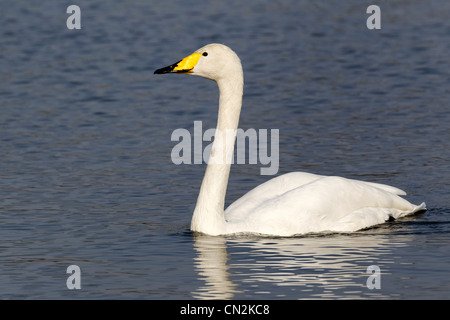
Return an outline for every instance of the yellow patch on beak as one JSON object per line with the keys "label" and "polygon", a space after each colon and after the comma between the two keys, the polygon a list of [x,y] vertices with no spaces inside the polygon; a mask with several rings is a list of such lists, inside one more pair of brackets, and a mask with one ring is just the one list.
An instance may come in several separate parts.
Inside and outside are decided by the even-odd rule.
{"label": "yellow patch on beak", "polygon": [[179,62],[177,64],[173,69],[174,72],[192,72],[192,70],[198,62],[201,56],[201,54],[196,52],[186,57]]}

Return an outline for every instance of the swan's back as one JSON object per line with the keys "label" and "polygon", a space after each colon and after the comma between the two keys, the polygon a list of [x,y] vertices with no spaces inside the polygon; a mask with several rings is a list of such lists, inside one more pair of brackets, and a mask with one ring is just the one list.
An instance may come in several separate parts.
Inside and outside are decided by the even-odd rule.
{"label": "swan's back", "polygon": [[263,202],[281,195],[286,192],[311,182],[312,181],[322,178],[322,176],[314,174],[302,172],[292,172],[290,173],[284,174],[267,181],[263,183],[251,190],[231,204],[225,211],[226,218],[232,219],[240,212],[249,212],[253,210]]}
{"label": "swan's back", "polygon": [[225,212],[225,218],[228,223],[228,233],[247,232],[285,236],[315,232],[350,232],[366,228],[387,221],[391,217],[396,219],[415,212],[425,209],[425,205],[415,206],[397,195],[405,193],[401,190],[390,186],[336,177],[328,177],[306,173],[294,172],[272,179],[250,191],[231,205]]}

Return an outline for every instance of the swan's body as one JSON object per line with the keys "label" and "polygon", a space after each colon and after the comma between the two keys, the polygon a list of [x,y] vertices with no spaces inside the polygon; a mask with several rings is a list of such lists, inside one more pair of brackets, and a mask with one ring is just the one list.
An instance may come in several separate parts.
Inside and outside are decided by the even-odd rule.
{"label": "swan's body", "polygon": [[417,206],[400,197],[406,193],[399,189],[390,186],[336,177],[328,177],[308,173],[296,172],[285,174],[267,181],[250,191],[224,210],[225,197],[234,145],[234,139],[221,139],[218,133],[237,129],[242,102],[243,88],[243,72],[239,57],[229,48],[220,44],[210,44],[171,66],[157,70],[154,73],[186,73],[215,80],[219,88],[219,110],[216,135],[211,151],[211,157],[218,161],[209,161],[201,187],[191,224],[191,230],[211,235],[242,233],[253,233],[280,236],[289,236],[315,232],[351,232],[382,223],[392,218],[396,219],[425,209],[425,202]]}

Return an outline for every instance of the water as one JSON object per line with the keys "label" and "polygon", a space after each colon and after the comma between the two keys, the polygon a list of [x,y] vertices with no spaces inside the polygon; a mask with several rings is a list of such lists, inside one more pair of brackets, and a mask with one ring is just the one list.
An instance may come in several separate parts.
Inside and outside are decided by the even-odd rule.
{"label": "water", "polygon": [[[382,30],[367,30],[365,9],[372,3],[329,1],[325,4],[309,1],[208,2],[186,1],[129,1],[125,2],[75,1],[81,8],[82,30],[66,29],[66,8],[73,2],[48,0],[41,2],[1,1],[0,74],[0,293],[1,299],[256,299],[450,299],[450,245],[449,97],[450,3],[446,0],[381,2]],[[292,238],[223,237],[194,236],[188,229],[205,166],[201,165],[174,166],[169,155],[175,143],[169,140],[173,130],[181,127],[192,131],[194,120],[203,121],[204,129],[215,126],[217,107],[217,89],[212,82],[192,77],[152,75],[154,70],[174,62],[211,41],[225,43],[240,55],[244,68],[246,85],[240,128],[280,129],[280,174],[296,170],[343,176],[394,185],[406,190],[412,203],[427,202],[427,213],[353,234],[320,235]],[[261,165],[234,165],[227,196],[227,204],[268,178],[259,174]],[[67,290],[67,266],[74,264],[81,268],[81,290]],[[368,267],[376,264],[381,270],[381,289],[367,289]]]}

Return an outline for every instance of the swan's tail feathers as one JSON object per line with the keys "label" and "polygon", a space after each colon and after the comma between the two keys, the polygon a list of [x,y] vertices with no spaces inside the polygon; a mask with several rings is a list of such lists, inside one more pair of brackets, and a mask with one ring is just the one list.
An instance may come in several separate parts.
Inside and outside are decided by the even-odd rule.
{"label": "swan's tail feathers", "polygon": [[408,216],[423,212],[427,210],[425,202],[424,202],[419,205],[412,205],[412,209],[411,210],[399,211],[393,211],[393,212],[389,214],[389,218],[394,220],[400,218],[407,216]]}
{"label": "swan's tail feathers", "polygon": [[423,202],[419,205],[414,207],[416,208],[414,210],[411,214],[421,213],[427,211],[426,204],[427,203]]}
{"label": "swan's tail feathers", "polygon": [[359,210],[355,211],[341,219],[334,229],[333,231],[342,232],[351,232],[371,227],[385,222],[390,221],[407,216],[426,211],[426,203],[421,203],[421,204],[413,207],[407,210],[396,209],[390,208],[363,208]]}

